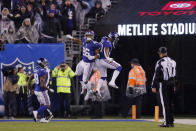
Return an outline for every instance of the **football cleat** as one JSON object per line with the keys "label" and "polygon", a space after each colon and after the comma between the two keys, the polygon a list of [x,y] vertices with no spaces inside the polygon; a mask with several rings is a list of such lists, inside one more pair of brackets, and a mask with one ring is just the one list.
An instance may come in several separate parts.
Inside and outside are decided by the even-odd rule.
{"label": "football cleat", "polygon": [[41,118],[40,121],[40,123],[48,123],[49,121],[44,118]]}

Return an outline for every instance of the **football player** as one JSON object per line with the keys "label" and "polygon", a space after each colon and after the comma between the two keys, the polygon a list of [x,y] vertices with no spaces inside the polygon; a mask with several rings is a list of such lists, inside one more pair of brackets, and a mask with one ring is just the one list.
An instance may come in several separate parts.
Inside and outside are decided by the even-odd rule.
{"label": "football player", "polygon": [[34,120],[36,123],[37,119],[37,115],[39,114],[41,118],[40,121],[42,123],[46,123],[50,121],[48,120],[46,120],[44,114],[45,111],[48,111],[50,115],[49,118],[50,120],[53,116],[50,110],[49,111],[50,105],[50,101],[48,93],[49,90],[52,94],[54,91],[54,90],[46,86],[47,79],[48,75],[48,73],[45,68],[46,68],[47,64],[47,60],[44,58],[40,58],[37,62],[37,67],[34,68],[34,74],[29,78],[28,85],[30,85],[30,83],[33,78],[35,79],[35,87],[34,92],[37,97],[38,101],[39,101],[40,105],[39,109],[35,111],[33,111]]}
{"label": "football player", "polygon": [[107,69],[115,69],[114,73],[113,74],[111,81],[109,82],[109,86],[116,88],[118,88],[118,87],[115,83],[115,81],[119,74],[122,69],[122,66],[111,58],[110,59],[110,54],[112,50],[112,47],[116,47],[115,46],[119,39],[119,36],[117,32],[110,32],[108,36],[109,37],[104,37],[102,38],[100,43],[99,43],[101,47],[100,51],[100,55],[99,59],[96,59],[96,66],[99,70],[101,74],[101,78],[98,82],[97,91],[100,92],[100,88],[101,88],[104,81],[107,77]]}
{"label": "football player", "polygon": [[[85,86],[82,87],[86,87],[87,84],[91,73],[94,66],[95,60],[95,59],[99,58],[99,54],[100,44],[99,46],[98,42],[94,41],[94,32],[91,30],[90,30],[85,33],[85,37],[81,40],[71,37],[73,36],[67,35],[67,39],[68,38],[72,39],[73,42],[80,44],[83,46],[83,60],[82,58],[83,62],[82,64],[83,66],[83,70],[82,81],[83,81]],[[77,76],[77,73],[76,74]],[[83,89],[84,91],[84,88]]]}

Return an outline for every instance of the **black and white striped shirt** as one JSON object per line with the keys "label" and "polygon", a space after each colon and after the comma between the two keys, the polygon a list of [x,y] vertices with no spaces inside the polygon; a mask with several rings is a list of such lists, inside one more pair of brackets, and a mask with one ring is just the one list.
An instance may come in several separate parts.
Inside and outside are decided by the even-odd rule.
{"label": "black and white striped shirt", "polygon": [[172,78],[175,78],[176,74],[176,62],[169,57],[167,56],[164,57],[157,61],[155,68],[155,71],[152,82],[152,88],[157,88],[157,84],[164,81],[167,81]]}

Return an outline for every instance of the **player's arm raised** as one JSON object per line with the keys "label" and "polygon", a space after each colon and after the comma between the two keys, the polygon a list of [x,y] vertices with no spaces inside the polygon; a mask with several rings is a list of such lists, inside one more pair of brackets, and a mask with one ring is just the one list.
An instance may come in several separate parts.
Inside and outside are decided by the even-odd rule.
{"label": "player's arm raised", "polygon": [[67,36],[65,37],[70,39],[75,43],[82,45],[82,41],[78,39],[73,37],[70,35],[65,35]]}

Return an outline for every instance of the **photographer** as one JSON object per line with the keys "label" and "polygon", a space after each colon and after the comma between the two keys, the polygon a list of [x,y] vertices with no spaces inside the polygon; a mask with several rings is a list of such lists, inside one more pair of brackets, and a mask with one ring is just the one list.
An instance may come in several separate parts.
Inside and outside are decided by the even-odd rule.
{"label": "photographer", "polygon": [[[58,114],[62,117],[71,117],[70,103],[71,101],[71,77],[72,79],[75,75],[75,74],[69,66],[64,62],[63,61],[60,65],[55,68],[52,72],[52,77],[56,77],[56,80],[57,92],[60,108],[60,114]],[[64,103],[65,101],[65,105],[64,107]]]}
{"label": "photographer", "polygon": [[16,97],[17,83],[19,78],[18,77],[16,71],[16,69],[12,67],[6,67],[2,69],[2,71],[4,75],[6,78],[3,88],[4,95],[5,109],[5,119],[14,119],[14,116],[15,118],[17,112],[16,109]]}

